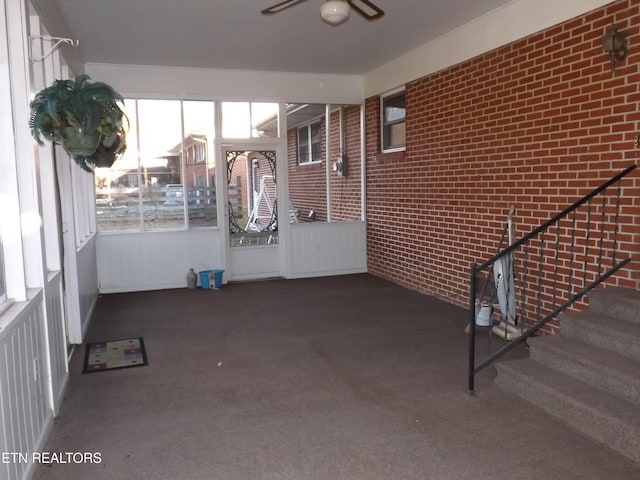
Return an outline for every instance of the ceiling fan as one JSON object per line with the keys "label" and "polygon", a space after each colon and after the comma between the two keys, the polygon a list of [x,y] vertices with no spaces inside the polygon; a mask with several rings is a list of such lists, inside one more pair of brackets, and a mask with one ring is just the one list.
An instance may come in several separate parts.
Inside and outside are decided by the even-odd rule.
{"label": "ceiling fan", "polygon": [[[321,6],[321,18],[326,22],[332,25],[338,25],[344,22],[348,19],[351,7],[367,20],[373,20],[382,17],[385,12],[369,0],[325,0]],[[307,0],[285,0],[261,11],[263,15],[274,14]]]}

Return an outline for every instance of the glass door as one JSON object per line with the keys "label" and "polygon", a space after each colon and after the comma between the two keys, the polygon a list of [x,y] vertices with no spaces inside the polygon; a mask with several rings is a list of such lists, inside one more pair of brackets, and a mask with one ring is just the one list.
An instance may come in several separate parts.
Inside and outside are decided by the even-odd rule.
{"label": "glass door", "polygon": [[226,147],[224,153],[226,162],[227,230],[229,270],[228,275],[229,280],[244,280],[282,276],[279,245],[276,164],[276,150],[247,149]]}

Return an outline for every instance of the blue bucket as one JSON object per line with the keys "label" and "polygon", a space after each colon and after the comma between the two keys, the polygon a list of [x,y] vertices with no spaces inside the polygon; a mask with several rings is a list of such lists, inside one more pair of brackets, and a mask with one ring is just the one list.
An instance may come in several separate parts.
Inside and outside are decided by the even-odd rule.
{"label": "blue bucket", "polygon": [[200,280],[201,284],[201,288],[206,289],[218,289],[222,287],[222,283],[224,270],[205,270],[199,272]]}
{"label": "blue bucket", "polygon": [[224,270],[213,270],[214,276],[214,284],[216,289],[218,289],[222,287]]}
{"label": "blue bucket", "polygon": [[209,276],[209,274],[213,271],[211,270],[206,270],[204,271],[200,271],[199,274],[201,286],[201,288],[206,289],[210,289]]}

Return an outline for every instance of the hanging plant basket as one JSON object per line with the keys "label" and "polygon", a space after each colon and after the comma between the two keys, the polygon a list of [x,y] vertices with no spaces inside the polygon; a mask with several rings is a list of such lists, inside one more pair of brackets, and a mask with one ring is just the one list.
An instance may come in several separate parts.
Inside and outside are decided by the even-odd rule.
{"label": "hanging plant basket", "polygon": [[89,172],[93,172],[95,168],[110,168],[122,155],[126,149],[126,141],[124,135],[118,134],[112,144],[106,147],[103,141],[91,155],[74,155],[73,157],[75,162],[83,169]]}
{"label": "hanging plant basket", "polygon": [[83,156],[88,156],[94,154],[101,142],[101,135],[96,131],[86,132],[82,127],[64,127],[61,132],[61,143],[65,150],[72,156],[78,155]]}
{"label": "hanging plant basket", "polygon": [[126,130],[124,125],[127,119],[121,106],[124,102],[124,98],[110,86],[102,82],[91,82],[88,75],[80,75],[76,79],[64,80],[56,80],[53,84],[39,92],[30,104],[31,112],[29,122],[32,135],[41,146],[44,140],[60,143],[64,148],[84,170],[91,172],[96,166],[111,165],[126,147]]}

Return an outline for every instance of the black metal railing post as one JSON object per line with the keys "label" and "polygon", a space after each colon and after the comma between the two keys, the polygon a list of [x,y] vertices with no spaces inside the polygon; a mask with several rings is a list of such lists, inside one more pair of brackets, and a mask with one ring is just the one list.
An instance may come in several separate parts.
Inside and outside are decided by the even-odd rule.
{"label": "black metal railing post", "polygon": [[475,314],[476,297],[475,299],[476,291],[476,264],[471,262],[470,269],[470,273],[469,288],[470,292],[469,311],[470,312],[469,319],[469,365],[468,388],[468,392],[470,396],[475,396],[475,390],[474,386],[475,376]]}

